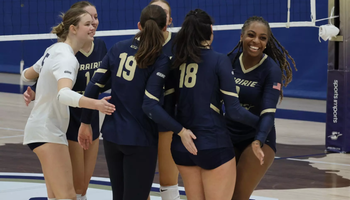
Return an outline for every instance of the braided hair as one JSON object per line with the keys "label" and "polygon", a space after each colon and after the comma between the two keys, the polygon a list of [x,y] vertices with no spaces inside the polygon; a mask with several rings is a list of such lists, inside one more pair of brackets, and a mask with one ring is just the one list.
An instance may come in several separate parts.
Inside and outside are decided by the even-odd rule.
{"label": "braided hair", "polygon": [[[274,36],[272,32],[268,22],[264,19],[261,17],[256,16],[252,16],[246,20],[242,28],[241,33],[242,34],[244,34],[247,28],[254,22],[259,22],[265,25],[268,29],[268,40],[266,48],[263,52],[273,59],[279,65],[282,72],[282,81],[281,79],[282,86],[286,87],[292,80],[292,68],[289,61],[288,62],[287,58],[293,63],[295,71],[296,70],[297,71],[296,65],[294,59],[290,56],[288,52],[280,43]],[[228,55],[232,54],[237,48],[239,53],[243,51],[242,41],[239,41],[232,51],[228,53]],[[236,54],[236,55],[232,63],[233,63],[238,59],[239,55],[240,54]],[[282,101],[283,96],[283,92],[281,89],[280,93],[281,99]]]}

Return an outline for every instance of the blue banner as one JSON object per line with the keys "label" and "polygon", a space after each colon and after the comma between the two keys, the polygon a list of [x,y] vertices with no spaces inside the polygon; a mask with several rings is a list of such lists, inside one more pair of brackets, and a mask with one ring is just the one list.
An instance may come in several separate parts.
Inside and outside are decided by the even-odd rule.
{"label": "blue banner", "polygon": [[348,85],[350,84],[349,78],[350,72],[341,70],[328,70],[328,85],[327,102],[326,137],[326,150],[332,152],[350,152],[350,93]]}

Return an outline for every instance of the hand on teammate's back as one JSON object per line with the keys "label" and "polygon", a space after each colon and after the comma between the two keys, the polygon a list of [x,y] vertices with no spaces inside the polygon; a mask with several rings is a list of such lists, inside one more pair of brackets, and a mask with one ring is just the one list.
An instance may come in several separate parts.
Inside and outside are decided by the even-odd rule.
{"label": "hand on teammate's back", "polygon": [[181,138],[181,140],[186,149],[192,154],[195,155],[197,155],[197,149],[193,141],[196,137],[191,130],[183,128],[181,132],[178,134]]}
{"label": "hand on teammate's back", "polygon": [[107,101],[111,99],[111,96],[107,96],[109,97],[105,97],[98,101],[97,106],[97,108],[96,109],[105,114],[110,115],[115,111],[115,105],[112,104]]}
{"label": "hand on teammate's back", "polygon": [[253,151],[258,160],[259,160],[261,166],[262,165],[264,164],[264,152],[263,152],[259,141],[255,140],[257,141],[255,141],[251,144],[252,148]]}

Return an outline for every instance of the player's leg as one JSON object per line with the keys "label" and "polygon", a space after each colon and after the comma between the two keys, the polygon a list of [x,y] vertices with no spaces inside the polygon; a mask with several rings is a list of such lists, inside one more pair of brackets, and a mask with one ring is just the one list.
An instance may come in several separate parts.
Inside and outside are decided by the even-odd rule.
{"label": "player's leg", "polygon": [[50,143],[46,143],[38,147],[33,150],[35,152],[39,159],[42,167],[46,182],[49,184],[49,187],[52,191],[56,199],[71,199],[76,200],[76,195],[73,184],[71,161],[70,158],[68,149],[67,145]]}
{"label": "player's leg", "polygon": [[[48,197],[48,199],[55,199],[55,196],[52,190],[50,185],[44,176],[45,180],[46,186]],[[43,174],[46,174],[46,171],[45,173],[43,168],[42,167]]]}
{"label": "player's leg", "polygon": [[160,190],[160,194],[162,198],[162,200],[175,200],[180,199],[178,187],[178,178],[179,172],[171,154],[171,144],[172,140],[173,132],[169,131],[170,132],[159,132],[158,153],[158,168],[159,172]]}
{"label": "player's leg", "polygon": [[84,181],[85,183],[84,176],[85,172],[84,159],[84,151],[81,147],[78,142],[70,140],[68,140],[68,143],[69,151],[71,159],[73,172],[73,176],[74,186],[76,194],[78,194],[82,195],[84,191]]}
{"label": "player's leg", "polygon": [[[46,187],[48,196],[48,200],[55,200],[55,196],[48,181],[48,179],[47,181],[44,175]],[[34,152],[34,149],[44,144],[46,144],[42,142],[40,143],[34,143],[28,144],[29,148]],[[45,174],[47,173],[43,170],[46,170],[42,167],[43,174]]]}
{"label": "player's leg", "polygon": [[99,144],[99,140],[97,139],[93,141],[88,150],[83,150],[77,141],[68,140],[69,146],[69,150],[71,158],[73,171],[73,177],[76,194],[83,196],[85,195],[88,188],[89,183],[95,167],[98,151]]}
{"label": "player's leg", "polygon": [[112,142],[106,141],[108,140],[103,140],[105,155],[110,178],[113,196],[113,200],[123,200],[124,192],[124,181],[123,168],[124,156],[122,152],[120,150],[119,145],[116,144]]}
{"label": "player's leg", "polygon": [[187,199],[190,200],[204,200],[205,198],[204,191],[201,174],[201,168],[197,166],[189,166],[177,165],[178,168],[182,178],[184,185]]}
{"label": "player's leg", "polygon": [[180,173],[185,187],[186,195],[187,199],[190,200],[201,200],[205,199],[203,186],[202,181],[201,172],[201,168],[197,166],[196,165],[193,159],[197,157],[198,156],[194,156],[187,151],[186,152],[178,151],[172,149],[171,152],[174,160]]}
{"label": "player's leg", "polygon": [[234,191],[236,175],[236,165],[235,158],[233,158],[233,159],[218,167],[214,169],[210,170],[208,170],[202,169],[202,174],[201,172],[205,195],[205,199],[208,200],[212,200],[219,199],[226,200],[224,199],[230,200],[232,195]]}
{"label": "player's leg", "polygon": [[99,142],[99,138],[98,138],[94,140],[90,146],[89,149],[84,151],[84,164],[85,172],[84,177],[84,190],[82,194],[82,196],[85,196],[89,185],[90,180],[93,174],[96,165],[97,155],[98,157]]}
{"label": "player's leg", "polygon": [[157,159],[157,147],[147,146],[146,147],[140,146],[133,146],[121,145],[121,148],[124,154],[124,164],[123,168],[124,174],[124,195],[123,200],[136,199],[147,199],[149,195],[151,188],[153,182]]}
{"label": "player's leg", "polygon": [[237,165],[237,177],[235,190],[232,200],[249,200],[249,198],[265,174],[269,167],[270,167],[274,160],[275,153],[270,146],[265,144],[262,148],[265,156],[264,159],[264,163],[262,166],[252,150],[251,145],[246,148],[241,155],[239,161]]}
{"label": "player's leg", "polygon": [[201,167],[201,174],[205,196],[205,200],[214,200],[218,199],[223,200],[230,200],[233,194],[234,189],[235,185],[236,173],[236,166],[235,155],[234,151],[232,147],[227,147],[225,148],[213,149],[203,150],[198,152],[198,158],[196,161],[197,165]]}

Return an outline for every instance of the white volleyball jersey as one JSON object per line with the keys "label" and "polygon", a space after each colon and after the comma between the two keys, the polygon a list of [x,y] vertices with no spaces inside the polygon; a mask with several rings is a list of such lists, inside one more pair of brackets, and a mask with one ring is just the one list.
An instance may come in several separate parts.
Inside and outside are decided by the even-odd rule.
{"label": "white volleyball jersey", "polygon": [[23,144],[26,144],[38,142],[48,142],[68,145],[68,143],[65,135],[68,127],[69,119],[69,110],[68,106],[60,103],[57,98],[58,90],[58,80],[62,78],[68,78],[72,80],[74,86],[79,66],[79,64],[75,56],[72,48],[67,43],[57,43],[47,48],[44,54],[33,66],[34,70],[39,73],[39,77],[37,83],[35,101],[34,106],[28,119],[24,132],[24,140]]}

